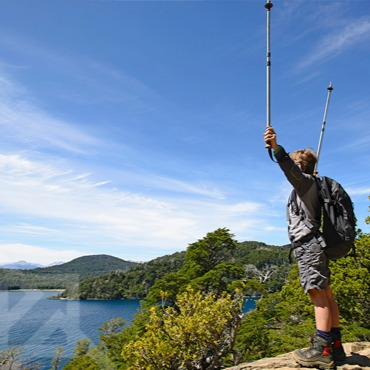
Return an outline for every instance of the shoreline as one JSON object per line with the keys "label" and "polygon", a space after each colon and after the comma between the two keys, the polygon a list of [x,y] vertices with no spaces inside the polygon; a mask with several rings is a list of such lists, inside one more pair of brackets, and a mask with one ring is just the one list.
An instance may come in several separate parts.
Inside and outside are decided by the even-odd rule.
{"label": "shoreline", "polygon": [[64,292],[65,289],[7,289],[5,290],[0,290],[0,292]]}

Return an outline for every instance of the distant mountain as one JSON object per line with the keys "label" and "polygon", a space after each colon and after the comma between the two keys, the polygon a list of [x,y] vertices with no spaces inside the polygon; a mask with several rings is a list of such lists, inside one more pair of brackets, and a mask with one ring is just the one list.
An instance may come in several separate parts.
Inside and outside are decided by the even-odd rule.
{"label": "distant mountain", "polygon": [[30,269],[33,269],[43,267],[43,266],[39,264],[31,263],[24,261],[19,261],[17,262],[6,264],[0,265],[0,268],[9,269],[32,270]]}

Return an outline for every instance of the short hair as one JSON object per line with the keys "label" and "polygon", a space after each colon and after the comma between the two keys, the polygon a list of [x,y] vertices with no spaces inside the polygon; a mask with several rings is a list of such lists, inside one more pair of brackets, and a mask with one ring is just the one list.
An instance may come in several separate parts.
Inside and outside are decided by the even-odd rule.
{"label": "short hair", "polygon": [[295,162],[300,165],[302,172],[306,173],[307,174],[312,174],[314,173],[315,165],[317,161],[317,156],[315,152],[311,149],[309,148],[305,148],[307,149],[301,149],[294,151],[291,155],[291,157],[294,161]]}

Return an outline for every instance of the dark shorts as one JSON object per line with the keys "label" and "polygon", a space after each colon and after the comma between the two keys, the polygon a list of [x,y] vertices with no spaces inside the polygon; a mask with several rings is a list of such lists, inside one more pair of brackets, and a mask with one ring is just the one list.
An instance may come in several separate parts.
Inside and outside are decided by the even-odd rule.
{"label": "dark shorts", "polygon": [[324,248],[315,237],[311,240],[294,249],[294,255],[298,263],[299,272],[301,284],[306,294],[311,289],[323,290],[330,285],[330,278],[329,261],[324,252]]}

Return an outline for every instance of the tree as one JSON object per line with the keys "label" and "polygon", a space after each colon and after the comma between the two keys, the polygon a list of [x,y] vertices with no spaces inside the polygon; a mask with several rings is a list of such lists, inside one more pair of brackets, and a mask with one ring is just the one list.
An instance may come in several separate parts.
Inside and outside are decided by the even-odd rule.
{"label": "tree", "polygon": [[17,366],[17,363],[18,365],[21,358],[20,354],[21,352],[22,351],[18,348],[11,348],[0,352],[0,369],[10,369],[14,366],[13,365]]}
{"label": "tree", "polygon": [[[349,256],[334,263],[332,267],[332,288],[338,302],[340,308],[341,318],[343,322],[344,333],[347,340],[354,340],[354,337],[350,333],[355,330],[358,336],[360,332],[364,332],[356,340],[365,340],[370,338],[370,234],[361,234],[356,241],[356,257]],[[362,330],[358,331],[361,326],[365,331]]]}
{"label": "tree", "polygon": [[[129,368],[146,370],[217,369],[221,368],[223,360],[230,354],[234,346],[237,330],[240,324],[242,316],[242,298],[239,294],[233,297],[229,294],[223,294],[220,298],[213,294],[205,295],[190,288],[187,291],[177,296],[177,307],[167,307],[163,309],[159,307],[152,307],[145,333],[137,337],[123,348],[122,355]],[[162,300],[166,300],[165,293]]]}
{"label": "tree", "polygon": [[[167,295],[167,301],[172,304],[176,304],[176,295],[183,292],[189,284],[196,285],[203,285],[204,293],[217,291],[220,292],[226,290],[227,283],[242,276],[242,271],[234,264],[227,264],[231,259],[232,252],[236,247],[237,243],[227,228],[220,228],[212,232],[208,233],[205,237],[189,245],[186,252],[184,265],[178,271],[167,274],[161,279],[157,280],[150,290],[148,297],[145,300],[145,307],[151,306],[161,301],[161,292],[165,291]],[[210,288],[207,291],[206,287]]]}
{"label": "tree", "polygon": [[[300,285],[297,264],[294,264],[287,281],[280,292],[268,295],[257,302],[257,309],[247,314],[240,327],[237,339],[236,350],[240,352],[240,357],[244,362],[264,357],[274,356],[281,353],[288,352],[296,348],[307,346],[306,338],[314,332],[315,328],[313,307],[308,297],[303,291]],[[364,234],[360,233],[355,242],[356,256],[348,256],[337,261],[331,261],[330,265],[332,273],[331,280],[332,289],[340,308],[340,319],[344,341],[370,341],[370,234]]]}
{"label": "tree", "polygon": [[199,290],[206,294],[211,293],[215,294],[217,296],[221,296],[225,292],[230,291],[230,286],[243,278],[243,271],[242,267],[235,264],[225,263],[220,263],[211,270],[206,273],[202,276],[194,279],[189,283],[194,289]]}
{"label": "tree", "polygon": [[282,353],[287,352],[299,347],[307,345],[306,341],[308,336],[311,334],[314,328],[313,309],[308,297],[304,293],[300,285],[297,265],[294,264],[286,283],[281,291],[267,295],[263,298],[256,302],[256,309],[246,314],[244,319],[240,327],[237,338],[236,349],[240,354],[240,358],[244,361],[248,361],[265,357],[270,357]]}
{"label": "tree", "polygon": [[126,323],[122,318],[114,318],[109,321],[101,326],[98,330],[101,332],[99,340],[99,344],[98,348],[110,358],[113,363],[118,363],[122,362],[121,353],[122,348],[125,343],[125,339],[122,333],[122,329]]}
{"label": "tree", "polygon": [[21,363],[21,359],[22,355],[21,354],[22,350],[21,349],[17,347],[13,347],[0,352],[0,369],[3,370],[11,370],[15,369],[24,370],[40,370],[42,366],[36,363],[35,363],[28,365],[24,365]]}
{"label": "tree", "polygon": [[195,276],[191,276],[194,277],[201,276],[211,270],[217,265],[223,262],[228,262],[229,258],[230,260],[231,252],[236,249],[237,243],[233,238],[233,236],[227,228],[220,228],[208,234],[202,239],[189,245],[187,250],[185,262],[185,268],[189,270],[194,269]]}
{"label": "tree", "polygon": [[58,346],[56,351],[55,356],[52,360],[52,369],[54,370],[58,370],[60,360],[62,356],[64,351],[62,346]]}

